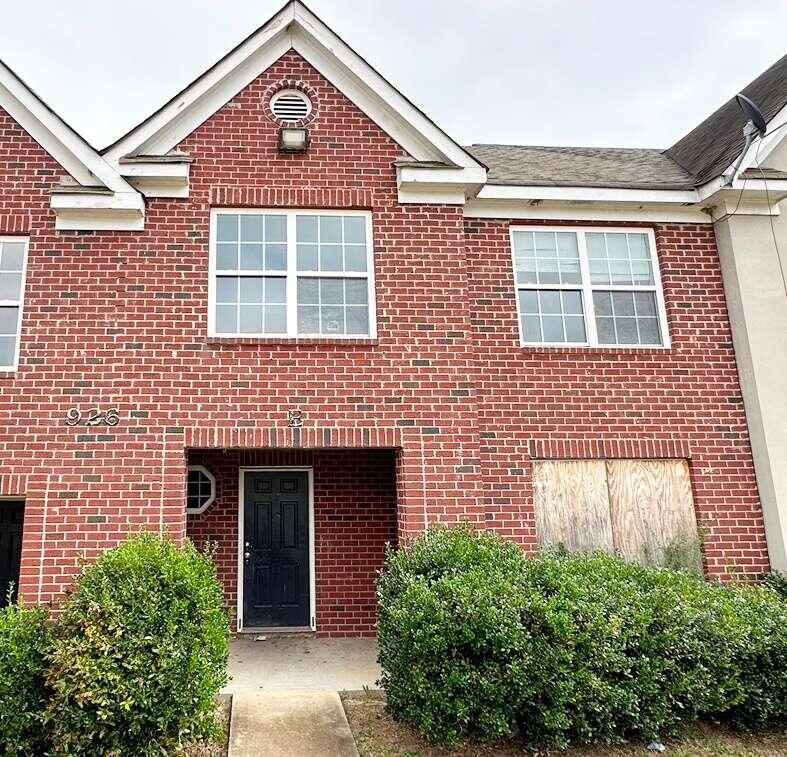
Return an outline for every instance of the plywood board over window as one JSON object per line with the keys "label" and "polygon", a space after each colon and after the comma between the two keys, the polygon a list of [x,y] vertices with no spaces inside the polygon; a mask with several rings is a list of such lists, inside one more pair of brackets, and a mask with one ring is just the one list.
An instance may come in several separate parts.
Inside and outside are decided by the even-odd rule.
{"label": "plywood board over window", "polygon": [[583,461],[540,461],[534,464],[534,498],[539,539],[543,545],[562,545],[571,550],[601,549],[610,552],[614,551],[626,558],[650,564],[663,562],[668,551],[696,541],[698,534],[687,460],[587,460]]}
{"label": "plywood board over window", "polygon": [[603,463],[591,460],[536,463],[534,467],[533,480],[537,527],[542,543],[552,545],[562,545],[571,550],[586,551],[601,549],[611,552],[614,546],[605,468]]}

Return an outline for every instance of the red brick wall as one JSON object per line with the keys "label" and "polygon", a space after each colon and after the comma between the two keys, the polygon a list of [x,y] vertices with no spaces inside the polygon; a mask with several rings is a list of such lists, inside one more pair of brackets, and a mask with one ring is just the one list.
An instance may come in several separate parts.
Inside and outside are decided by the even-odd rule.
{"label": "red brick wall", "polygon": [[[149,200],[146,229],[138,233],[56,233],[46,191],[62,172],[31,140],[15,133],[5,153],[5,163],[17,163],[19,151],[31,154],[20,179],[4,180],[2,200],[31,210],[29,269],[20,368],[14,377],[0,377],[0,422],[8,431],[7,444],[0,449],[0,494],[23,494],[27,502],[21,590],[29,599],[57,600],[80,561],[142,526],[184,534],[183,491],[186,440],[199,430],[210,438],[200,446],[228,446],[220,440],[236,434],[232,446],[246,446],[252,433],[286,428],[288,409],[301,408],[308,429],[362,431],[353,444],[376,447],[378,431],[395,432],[404,447],[400,462],[399,524],[403,533],[421,529],[427,504],[434,517],[477,516],[477,439],[469,403],[469,326],[461,207],[398,205],[393,162],[403,150],[307,64],[291,52],[223,107],[179,146],[194,157],[189,200]],[[282,205],[327,203],[334,208],[364,206],[373,212],[378,339],[355,342],[209,339],[207,335],[208,230],[211,202]],[[268,89],[285,78],[308,82],[319,104],[311,125],[312,147],[307,155],[280,155],[276,150],[277,126],[264,115],[261,103]],[[116,428],[67,428],[64,415],[71,405],[81,409],[118,407],[122,420]],[[44,169],[51,170],[40,190],[34,190]],[[330,446],[347,446],[338,435]]]}
{"label": "red brick wall", "polygon": [[310,450],[194,451],[189,453],[189,463],[205,465],[217,478],[217,500],[202,514],[188,517],[187,534],[199,545],[209,540],[217,545],[216,560],[230,608],[234,615],[237,605],[238,568],[238,467],[300,466],[313,468],[316,607],[316,622],[319,635],[334,636],[373,635],[376,616],[375,579],[383,560],[386,543],[397,543],[395,452],[391,450]]}
{"label": "red brick wall", "polygon": [[655,234],[672,345],[670,349],[520,348],[509,238],[510,220],[469,219],[466,223],[473,321],[478,337],[476,348],[479,369],[476,387],[479,418],[484,502],[488,525],[532,545],[536,537],[530,481],[532,458],[639,457],[689,457],[693,491],[698,518],[707,533],[704,552],[708,573],[720,576],[739,571],[756,574],[768,568],[763,524],[713,230],[710,225],[655,225]]}
{"label": "red brick wall", "polygon": [[[674,347],[671,351],[522,350],[518,345],[506,221],[464,221],[461,207],[398,204],[393,162],[403,151],[310,66],[290,51],[179,145],[193,156],[190,199],[148,201],[146,230],[133,233],[56,233],[47,193],[63,172],[21,129],[0,112],[0,233],[29,233],[30,245],[20,367],[15,375],[0,375],[0,494],[26,497],[21,592],[30,600],[57,600],[79,563],[141,526],[185,534],[183,507],[186,447],[237,448],[281,446],[277,433],[291,446],[401,446],[397,467],[399,533],[415,533],[429,520],[485,522],[527,544],[533,543],[529,464],[535,440],[622,440],[633,450],[645,439],[672,438],[691,453],[693,482],[701,517],[712,522],[707,565],[715,574],[737,566],[754,573],[766,564],[763,531],[711,229],[701,225],[657,229]],[[373,211],[378,339],[354,342],[210,339],[207,335],[208,228],[211,203],[364,207]],[[277,126],[266,116],[261,103],[282,80],[301,81],[312,90],[318,108],[310,127],[313,145],[306,155],[279,155],[275,149]],[[66,427],[65,414],[69,407],[119,409],[122,422],[115,428]],[[304,411],[304,435],[286,431],[288,409]]]}

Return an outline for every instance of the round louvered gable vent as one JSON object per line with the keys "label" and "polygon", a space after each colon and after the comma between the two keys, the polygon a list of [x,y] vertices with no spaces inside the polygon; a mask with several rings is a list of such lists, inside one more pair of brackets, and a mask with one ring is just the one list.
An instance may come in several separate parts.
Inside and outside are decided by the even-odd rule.
{"label": "round louvered gable vent", "polygon": [[311,111],[312,107],[310,100],[305,94],[297,90],[285,90],[276,94],[271,100],[270,105],[271,111],[277,120],[284,122],[295,122],[307,118]]}

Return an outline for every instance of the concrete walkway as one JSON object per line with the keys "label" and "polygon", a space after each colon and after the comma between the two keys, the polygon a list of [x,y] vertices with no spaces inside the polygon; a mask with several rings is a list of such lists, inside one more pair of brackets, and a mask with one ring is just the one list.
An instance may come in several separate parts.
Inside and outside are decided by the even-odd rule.
{"label": "concrete walkway", "polygon": [[380,671],[377,661],[377,647],[375,639],[318,639],[306,637],[268,635],[264,641],[254,641],[254,637],[233,640],[230,645],[229,673],[232,679],[222,692],[227,694],[270,692],[335,692],[345,690],[360,690],[366,687],[376,689]]}
{"label": "concrete walkway", "polygon": [[228,757],[358,757],[358,752],[337,692],[300,692],[260,694],[236,693],[233,698]]}

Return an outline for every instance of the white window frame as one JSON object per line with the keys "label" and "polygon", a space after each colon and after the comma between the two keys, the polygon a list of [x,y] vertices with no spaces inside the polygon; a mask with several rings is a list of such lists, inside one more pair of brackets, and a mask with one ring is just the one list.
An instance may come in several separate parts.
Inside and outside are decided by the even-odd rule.
{"label": "white window frame", "polygon": [[[509,230],[509,241],[514,281],[514,289],[520,346],[532,348],[543,347],[554,347],[565,348],[586,347],[607,349],[664,350],[671,348],[671,344],[654,230],[650,228],[639,227],[585,226],[563,225],[547,226],[524,224],[511,224]],[[576,234],[581,280],[581,284],[532,284],[522,285],[518,283],[514,237],[516,231],[545,232],[572,232]],[[593,292],[600,291],[655,292],[656,306],[662,344],[632,344],[602,343],[598,341]],[[654,282],[650,285],[621,285],[591,284],[586,241],[586,233],[643,233],[647,235]],[[528,290],[577,291],[581,293],[585,323],[586,340],[582,342],[527,342],[524,338],[519,292]]]}
{"label": "white window frame", "polygon": [[[209,244],[208,321],[208,337],[238,339],[281,340],[314,339],[337,341],[377,339],[377,334],[372,215],[370,211],[337,209],[281,208],[211,208]],[[287,332],[278,334],[268,333],[232,333],[216,331],[216,282],[218,274],[216,267],[217,249],[217,218],[221,214],[238,215],[286,215],[287,231],[287,268],[281,271],[259,271],[251,270],[221,271],[222,276],[286,277],[286,308]],[[297,278],[317,278],[358,279],[367,281],[367,297],[369,334],[326,334],[316,333],[304,334],[298,333],[297,316]],[[298,272],[297,265],[296,215],[318,216],[365,217],[367,266],[366,272],[334,271],[318,271]]]}
{"label": "white window frame", "polygon": [[24,305],[26,286],[27,267],[29,246],[29,237],[15,236],[0,236],[0,243],[4,243],[8,242],[17,244],[22,243],[24,246],[22,266],[22,282],[20,296],[18,300],[0,300],[0,307],[16,307],[19,309],[13,365],[7,366],[0,365],[0,373],[12,373],[18,370],[21,342],[21,335],[24,312]]}
{"label": "white window frame", "polygon": [[209,480],[211,484],[211,496],[199,508],[190,508],[188,505],[188,487],[186,491],[186,506],[185,510],[187,515],[198,515],[203,513],[215,502],[216,496],[216,478],[207,468],[201,465],[187,465],[187,486],[188,484],[188,473],[195,471],[203,473]]}

